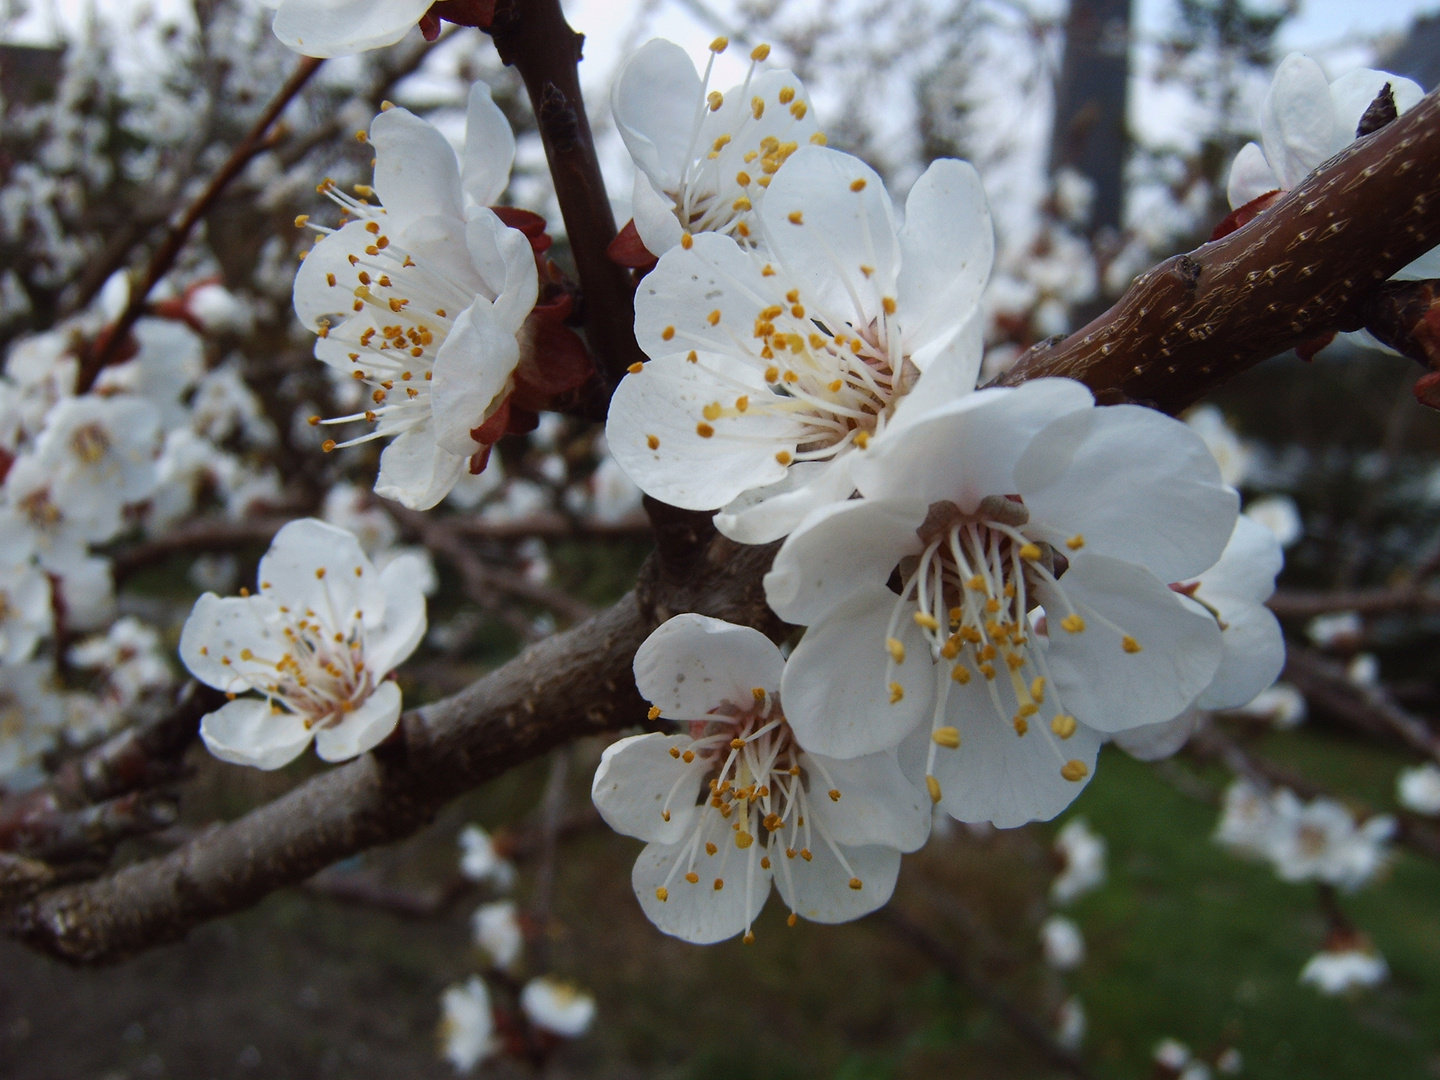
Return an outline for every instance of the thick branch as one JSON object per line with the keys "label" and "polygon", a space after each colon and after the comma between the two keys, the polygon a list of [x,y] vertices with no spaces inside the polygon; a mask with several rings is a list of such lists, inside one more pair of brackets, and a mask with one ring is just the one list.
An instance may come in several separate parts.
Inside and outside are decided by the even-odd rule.
{"label": "thick branch", "polygon": [[566,23],[559,0],[498,0],[491,32],[502,60],[518,70],[524,81],[535,113],[584,296],[584,316],[587,338],[601,370],[613,387],[630,364],[644,360],[633,333],[633,287],[629,272],[611,261],[605,251],[617,231],[595,150],[577,75],[584,39]]}
{"label": "thick branch", "polygon": [[1072,377],[1089,385],[1102,403],[1134,401],[1175,413],[1246,368],[1330,331],[1361,329],[1378,285],[1440,241],[1440,94],[1438,90],[1382,130],[1356,141],[1245,226],[1190,253],[1175,256],[1139,277],[1116,306],[1066,339],[1033,347],[996,383],[1011,386],[1043,374]]}

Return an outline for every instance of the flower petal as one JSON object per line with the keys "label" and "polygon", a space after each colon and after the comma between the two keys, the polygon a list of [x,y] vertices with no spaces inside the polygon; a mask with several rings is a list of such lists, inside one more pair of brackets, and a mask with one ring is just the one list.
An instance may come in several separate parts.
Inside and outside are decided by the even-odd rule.
{"label": "flower petal", "polygon": [[709,510],[724,506],[748,489],[773,484],[783,479],[787,469],[775,456],[783,451],[793,453],[801,426],[784,416],[753,413],[703,421],[705,408],[714,404],[728,407],[740,394],[761,402],[772,396],[761,371],[722,355],[701,352],[693,364],[680,355],[662,357],[623,379],[612,398],[606,428],[607,447],[629,477],[644,492],[671,505],[694,510]]}
{"label": "flower petal", "polygon": [[[1107,733],[1166,720],[1178,714],[1205,690],[1220,665],[1221,635],[1213,617],[1171,591],[1162,581],[1140,566],[1099,555],[1075,558],[1059,586],[1042,586],[1036,590],[1047,613],[1051,637],[1046,660],[1060,707],[1092,727]],[[1072,605],[1085,621],[1085,629],[1071,634],[1057,625]],[[1122,635],[1129,635],[1141,649],[1127,652]]]}
{"label": "flower petal", "polygon": [[642,281],[636,293],[635,335],[642,350],[654,360],[693,349],[747,359],[761,372],[767,363],[759,357],[761,342],[751,336],[760,312],[786,289],[776,278],[765,279],[762,264],[727,237],[709,233],[695,234],[691,248],[673,247],[663,253],[655,269]]}
{"label": "flower petal", "polygon": [[484,278],[494,296],[494,317],[501,328],[513,336],[534,307],[538,294],[538,277],[535,258],[528,238],[519,230],[505,225],[493,211],[483,208],[472,211],[466,225],[466,242],[471,259]]}
{"label": "flower petal", "polygon": [[[893,893],[901,862],[901,852],[891,847],[881,846],[841,847],[839,855],[826,843],[817,838],[812,849],[812,860],[778,854],[774,872],[775,884],[786,904],[799,915],[811,921],[832,924],[854,920],[883,906]],[[859,890],[851,887],[852,879],[861,882]]]}
{"label": "flower petal", "polygon": [[642,696],[661,709],[661,715],[673,720],[705,719],[724,703],[754,706],[754,688],[773,695],[780,687],[784,662],[777,647],[758,630],[691,613],[675,616],[655,630],[638,649],[633,663],[637,686]]}
{"label": "flower petal", "polygon": [[677,188],[700,118],[702,82],[685,50],[672,42],[656,38],[645,43],[630,56],[617,75],[611,91],[611,107],[616,126],[637,167],[661,190]]}
{"label": "flower petal", "polygon": [[933,356],[911,389],[901,398],[880,438],[889,438],[931,412],[974,392],[984,355],[983,333],[987,321],[983,314],[977,312],[959,328],[946,346]]}
{"label": "flower petal", "polygon": [[1281,182],[1279,186],[1287,190],[1294,188],[1316,167],[1353,139],[1353,129],[1349,138],[1337,142],[1335,114],[1327,80],[1318,63],[1301,54],[1292,53],[1280,64],[1262,105],[1261,118],[1262,141],[1265,156]]}
{"label": "flower petal", "polygon": [[374,189],[386,211],[387,227],[399,231],[422,216],[441,216],[458,220],[463,219],[463,201],[457,157],[449,141],[432,125],[402,107],[379,113],[372,124],[370,137],[375,149]]}
{"label": "flower petal", "polygon": [[488,207],[496,203],[508,185],[515,154],[515,139],[510,124],[494,101],[490,87],[478,79],[471,87],[468,103],[462,186],[465,194],[479,206]]}
{"label": "flower petal", "polygon": [[[934,669],[927,644],[918,627],[907,616],[891,631],[890,622],[898,598],[881,584],[855,590],[853,598],[835,608],[809,628],[786,665],[781,694],[787,716],[798,743],[811,752],[849,759],[894,748],[921,720],[929,717],[934,695]],[[904,645],[908,660],[889,670],[886,641],[891,632]],[[904,695],[892,703],[891,682],[900,685]]]}
{"label": "flower petal", "polygon": [[1191,707],[1170,720],[1127,729],[1112,736],[1113,743],[1127,754],[1141,761],[1157,761],[1170,757],[1180,750],[1205,721],[1206,714],[1199,708]]}
{"label": "flower petal", "polygon": [[799,625],[811,625],[860,592],[885,585],[903,556],[918,553],[923,549],[915,530],[925,521],[926,504],[893,500],[852,500],[829,504],[814,512],[791,534],[777,554],[764,580],[767,602],[782,619]]}
{"label": "flower petal", "polygon": [[681,243],[684,231],[676,215],[673,199],[655,188],[644,172],[637,170],[632,195],[632,213],[636,231],[648,252],[662,255]]}
{"label": "flower petal", "polygon": [[800,290],[802,302],[828,321],[864,326],[883,317],[883,299],[895,300],[901,256],[891,201],[880,176],[856,157],[823,147],[809,145],[800,147],[776,173],[757,212],[770,252]]}
{"label": "flower petal", "polygon": [[226,692],[239,693],[266,685],[257,669],[241,659],[241,651],[249,649],[273,660],[282,650],[279,635],[264,616],[275,608],[269,599],[258,597],[242,598],[238,597],[222,598],[206,592],[197,601],[182,630],[179,651],[182,661],[193,676],[207,685]]}
{"label": "flower petal", "polygon": [[1420,101],[1425,94],[1420,85],[1410,79],[1383,71],[1361,68],[1344,73],[1328,86],[1333,105],[1336,128],[1334,137],[1337,147],[1346,145],[1357,137],[1357,129],[1365,112],[1387,85],[1390,87],[1398,114],[1402,115]]}
{"label": "flower petal", "polygon": [[257,569],[261,596],[301,612],[311,609],[334,632],[349,624],[352,612],[363,611],[366,625],[376,625],[384,616],[384,594],[379,588],[378,574],[353,534],[317,519],[309,518],[289,522],[277,533]]}
{"label": "flower petal", "polygon": [[450,453],[436,445],[430,421],[425,421],[407,430],[392,441],[381,455],[380,467],[374,490],[377,495],[395,500],[410,509],[427,510],[438,504],[455,485],[466,465],[467,457]]}
{"label": "flower petal", "polygon": [[478,297],[473,304],[458,316],[448,336],[436,356],[431,393],[431,408],[435,443],[440,450],[463,457],[474,453],[479,447],[471,432],[482,425],[499,404],[498,398],[505,392],[520,357],[519,345],[513,332],[502,325],[487,300]]}
{"label": "flower petal", "polygon": [[324,760],[334,762],[349,760],[375,747],[394,731],[401,713],[402,695],[398,686],[393,680],[383,680],[355,711],[347,715],[334,727],[321,727],[315,732],[317,754]]}
{"label": "flower petal", "polygon": [[226,762],[269,770],[281,768],[299,756],[310,743],[312,735],[301,716],[285,711],[274,711],[267,700],[247,697],[235,700],[202,718],[200,734],[208,750],[216,757]]}
{"label": "flower petal", "polygon": [[764,544],[780,539],[796,528],[814,510],[849,498],[855,492],[849,469],[854,455],[843,454],[828,461],[795,463],[789,466],[782,480],[766,487],[751,489],[729,503],[713,518],[717,530],[730,539],[743,544]]}
{"label": "flower petal", "polygon": [[[701,762],[687,764],[670,756],[672,748],[684,753],[694,741],[688,736],[652,732],[624,738],[606,747],[592,784],[592,798],[604,821],[617,832],[653,843],[672,844],[682,840],[692,827],[703,777],[707,767]],[[669,820],[661,816],[668,798]]]}
{"label": "flower petal", "polygon": [[[844,760],[813,754],[802,755],[801,762],[811,779],[810,813],[836,843],[848,846],[879,844],[907,852],[919,849],[928,838],[932,819],[930,800],[903,774],[894,754],[886,752]],[[827,797],[829,791],[839,791],[839,798]]]}
{"label": "flower petal", "polygon": [[1283,566],[1283,553],[1278,539],[1272,531],[1244,513],[1238,516],[1231,538],[1216,564],[1199,576],[1200,585],[1197,595],[1208,601],[1217,596],[1225,596],[1261,604],[1273,594],[1276,577]]}
{"label": "flower petal", "polygon": [[[771,871],[760,869],[757,857],[737,851],[724,828],[713,836],[719,852],[715,857],[697,853],[694,864],[699,880],[693,884],[684,878],[685,868],[672,875],[676,861],[686,858],[689,842],[666,844],[649,843],[632,869],[632,886],[647,917],[662,932],[695,944],[711,944],[743,932],[760,911],[769,894]],[[657,889],[666,888],[666,901],[658,900]],[[723,882],[720,890],[715,888],[716,880]]]}
{"label": "flower petal", "polygon": [[1260,146],[1250,141],[1240,151],[1232,164],[1227,187],[1227,196],[1232,209],[1238,209],[1262,195],[1275,191],[1282,186]]}
{"label": "flower petal", "polygon": [[349,55],[394,44],[416,25],[430,6],[431,0],[389,0],[385,3],[377,3],[373,0],[281,0],[273,24],[273,30],[277,38],[288,47],[306,56],[326,58]]}
{"label": "flower petal", "polygon": [[1168,583],[1182,581],[1216,563],[1231,535],[1238,507],[1238,495],[1221,481],[1217,464],[1200,436],[1183,423],[1141,406],[1119,405],[1074,412],[1051,423],[1035,437],[1015,468],[1015,485],[1030,511],[1032,524],[1059,531],[1050,541],[1058,543],[1078,534],[1084,537],[1085,549],[1140,564]]}
{"label": "flower petal", "polygon": [[1206,598],[1216,608],[1223,623],[1221,662],[1210,684],[1196,701],[1197,706],[1206,709],[1236,708],[1248,703],[1275,681],[1284,665],[1286,647],[1277,617],[1259,602],[1249,602],[1226,596]]}
{"label": "flower petal", "polygon": [[952,158],[934,161],[914,184],[906,202],[905,223],[900,233],[902,259],[898,282],[898,311],[907,352],[918,367],[925,371],[932,357],[947,345],[973,315],[990,275],[994,257],[994,229],[982,184],[974,166]]}
{"label": "flower petal", "polygon": [[423,588],[427,575],[433,573],[426,560],[426,556],[415,552],[404,552],[392,559],[379,574],[380,585],[385,595],[384,622],[366,635],[364,660],[375,678],[383,677],[408,658],[423,638],[427,625],[426,603]]}

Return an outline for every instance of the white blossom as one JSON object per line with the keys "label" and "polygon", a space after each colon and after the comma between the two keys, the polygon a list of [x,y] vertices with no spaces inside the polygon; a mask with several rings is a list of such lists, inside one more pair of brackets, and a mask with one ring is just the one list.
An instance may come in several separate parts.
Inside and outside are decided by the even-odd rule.
{"label": "white blossom", "polygon": [[474,976],[465,983],[446,988],[442,996],[442,1017],[439,1027],[439,1035],[444,1055],[459,1073],[468,1073],[484,1060],[498,1052],[500,1045],[496,1035],[488,988],[480,977]]}
{"label": "white blossom", "polygon": [[514,884],[515,868],[510,862],[497,853],[488,833],[478,825],[471,824],[464,827],[458,837],[458,843],[461,849],[460,872],[468,879],[478,882],[488,882],[499,891],[506,891]]}
{"label": "white blossom", "polygon": [[1249,781],[1237,778],[1227,789],[1222,802],[1222,813],[1213,837],[1216,842],[1239,854],[1254,858],[1267,858],[1271,849],[1273,833],[1276,825],[1276,814],[1268,794]]}
{"label": "white blossom", "polygon": [[1364,632],[1364,622],[1358,613],[1351,611],[1345,611],[1313,617],[1306,627],[1306,634],[1314,644],[1322,648],[1346,649],[1359,642]]}
{"label": "white blossom", "polygon": [[1155,724],[1148,724],[1113,733],[1110,737],[1112,743],[1131,757],[1148,762],[1162,760],[1176,754],[1207,721],[1208,713],[1192,706],[1170,720]]}
{"label": "white blossom", "polygon": [[102,671],[106,677],[106,697],[117,707],[126,707],[147,693],[167,689],[174,684],[174,674],[165,659],[159,633],[133,616],[125,616],[115,621],[105,634],[87,639],[73,646],[67,653],[68,661],[77,668]]}
{"label": "white blossom", "polygon": [[[507,186],[515,148],[513,133],[483,82],[476,82],[470,95],[463,171],[449,143],[437,129],[401,107],[380,113],[369,133],[376,152],[374,186],[355,198],[326,183],[324,190],[352,219],[337,230],[311,226],[326,234],[305,259],[295,279],[294,307],[302,322],[317,332],[316,357],[368,388],[363,410],[324,424],[370,423],[373,431],[324,448],[332,449],[378,438],[393,438],[382,455],[375,491],[414,509],[430,509],[449,492],[471,459],[487,449],[474,435],[502,407],[522,355],[521,332],[537,298],[538,278],[533,251],[526,235],[505,225],[490,208]],[[368,201],[373,193],[384,209]]]}
{"label": "white blossom", "polygon": [[729,44],[723,37],[712,43],[703,78],[682,47],[663,39],[653,39],[636,50],[619,70],[611,92],[611,109],[616,125],[637,169],[633,199],[634,227],[646,250],[660,257],[688,235],[707,231],[728,235],[746,247],[758,242],[756,212],[776,171],[799,146],[822,141],[802,83],[788,70],[761,70],[758,64],[769,56],[769,45],[758,45],[751,53],[752,64],[743,84],[723,92],[709,89],[714,60]]}
{"label": "white blossom", "polygon": [[1102,885],[1106,878],[1107,845],[1105,839],[1091,830],[1083,816],[1069,820],[1056,836],[1054,850],[1063,859],[1064,869],[1052,883],[1050,893],[1052,901],[1058,904],[1066,904]]}
{"label": "white blossom", "polygon": [[1040,935],[1045,961],[1053,968],[1059,971],[1069,971],[1079,966],[1084,961],[1085,951],[1083,937],[1076,922],[1059,914],[1048,917],[1041,927]]}
{"label": "white blossom", "polygon": [[349,759],[374,747],[393,731],[401,712],[401,692],[387,673],[411,654],[425,632],[424,596],[402,568],[379,574],[351,534],[311,518],[282,527],[259,565],[259,594],[223,599],[209,592],[199,598],[182,631],[179,655],[198,680],[229,693],[259,692],[260,697],[240,697],[202,718],[201,735],[210,751],[222,760],[271,770],[289,763],[315,739],[319,755],[330,762]]}
{"label": "white blossom", "polygon": [[523,954],[524,936],[517,915],[517,907],[514,901],[505,900],[483,905],[474,912],[472,918],[472,933],[475,941],[490,957],[495,966],[502,968],[512,968]]}
{"label": "white blossom", "polygon": [[650,361],[621,380],[606,423],[608,448],[643,492],[673,505],[696,510],[723,508],[715,522],[723,533],[743,543],[762,543],[784,536],[810,509],[849,497],[854,455],[927,409],[972,391],[981,359],[977,305],[993,259],[993,231],[980,180],[971,165],[951,159],[934,161],[909,192],[904,227],[897,230],[893,208],[880,177],[856,157],[811,145],[799,149],[777,173],[757,214],[764,254],[748,251],[726,237],[703,233],[667,252],[636,292],[636,335]]}
{"label": "white blossom", "polygon": [[1241,438],[1219,409],[1212,405],[1203,405],[1190,410],[1184,416],[1185,421],[1204,441],[1219,465],[1222,481],[1233,487],[1240,487],[1250,472],[1253,460],[1253,451]]}
{"label": "white blossom", "polygon": [[922,794],[905,779],[893,754],[884,752],[842,761],[808,752],[795,741],[778,695],[785,663],[777,647],[757,631],[694,614],[681,614],[662,625],[639,647],[634,664],[638,688],[654,705],[651,715],[687,725],[681,734],[648,733],[623,739],[606,749],[592,786],[592,798],[610,827],[648,842],[633,868],[632,885],[646,915],[664,932],[694,943],[712,943],[749,930],[774,883],[792,914],[825,923],[848,922],[887,902],[898,874],[901,852],[915,850],[926,840],[930,815]]}
{"label": "white blossom", "polygon": [[1440,767],[1428,762],[1420,766],[1403,770],[1397,777],[1397,798],[1401,805],[1414,812],[1430,816],[1440,815]]}
{"label": "white blossom", "polygon": [[10,791],[24,791],[41,782],[45,775],[42,765],[42,756],[55,748],[66,718],[50,665],[40,660],[17,664],[0,664],[0,787]]}
{"label": "white blossom", "polygon": [[0,508],[0,664],[19,664],[31,658],[40,641],[51,633],[52,626],[51,586],[48,578],[30,558],[30,540],[24,526],[11,514]]}
{"label": "white blossom", "polygon": [[1346,891],[1353,891],[1369,881],[1389,860],[1388,842],[1395,832],[1397,822],[1389,815],[1375,815],[1358,827],[1352,813],[1336,800],[1321,797],[1304,804],[1290,792],[1282,789],[1273,798],[1275,817],[1268,854],[1282,880],[1294,882],[1312,880],[1330,884]]}
{"label": "white blossom", "polygon": [[1288,548],[1303,535],[1303,524],[1294,500],[1284,495],[1273,495],[1251,501],[1246,505],[1245,514],[1266,528],[1276,537],[1282,548]]}
{"label": "white blossom", "polygon": [[529,981],[521,991],[520,1002],[526,1017],[537,1027],[565,1038],[577,1038],[587,1032],[594,1019],[596,1010],[594,998],[570,982],[547,976],[541,976]]}
{"label": "white blossom", "polygon": [[1298,726],[1306,718],[1307,706],[1305,698],[1292,684],[1277,682],[1261,692],[1249,702],[1231,710],[1242,715],[1267,720],[1277,728],[1284,730]]}
{"label": "white blossom", "polygon": [[1061,1004],[1056,1017],[1056,1041],[1063,1047],[1072,1051],[1078,1050],[1083,1044],[1088,1028],[1086,1011],[1080,998],[1072,995]]}
{"label": "white blossom", "polygon": [[1304,966],[1299,977],[1301,983],[1310,985],[1327,995],[1342,995],[1358,989],[1379,985],[1388,978],[1388,967],[1383,957],[1374,950],[1361,947],[1350,947],[1322,951],[1311,957]]}
{"label": "white blossom", "polygon": [[[1221,658],[1221,633],[1212,614],[1168,587],[1215,563],[1234,527],[1236,500],[1200,439],[1184,425],[1152,410],[1131,406],[1096,408],[1087,389],[1069,380],[1045,379],[1013,389],[984,389],[934,411],[866,454],[852,471],[863,498],[818,509],[787,539],[765,580],[767,600],[783,620],[810,627],[788,664],[783,691],[798,739],[818,752],[847,757],[893,747],[910,737],[904,756],[921,770],[932,797],[956,818],[1007,827],[1054,816],[1073,799],[1091,773],[1103,734],[1175,717],[1209,685]],[[898,595],[886,585],[899,573]]]}

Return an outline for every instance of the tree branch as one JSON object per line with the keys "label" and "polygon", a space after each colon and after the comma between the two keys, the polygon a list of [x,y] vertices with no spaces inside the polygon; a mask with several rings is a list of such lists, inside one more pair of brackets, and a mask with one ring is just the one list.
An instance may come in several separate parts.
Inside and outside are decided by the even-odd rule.
{"label": "tree branch", "polygon": [[1066,339],[1036,345],[995,383],[1012,386],[1043,374],[1071,377],[1089,385],[1102,403],[1139,402],[1173,414],[1255,363],[1330,331],[1361,329],[1381,282],[1440,242],[1440,92],[1432,92],[1411,110],[1376,133],[1356,141],[1245,226],[1188,254],[1174,256],[1139,277],[1114,307]]}
{"label": "tree branch", "polygon": [[1440,610],[1440,590],[1419,588],[1418,584],[1387,588],[1332,591],[1283,590],[1273,595],[1265,604],[1280,618],[1303,618],[1335,612],[1352,611],[1362,615],[1397,613],[1422,613]]}

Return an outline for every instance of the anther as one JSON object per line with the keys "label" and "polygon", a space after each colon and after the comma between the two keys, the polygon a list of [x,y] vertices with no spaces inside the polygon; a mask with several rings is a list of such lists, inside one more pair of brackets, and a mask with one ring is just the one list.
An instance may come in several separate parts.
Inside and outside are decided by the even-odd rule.
{"label": "anther", "polygon": [[696,433],[703,438],[711,438],[714,434],[714,429],[707,423],[701,422],[696,425]]}
{"label": "anther", "polygon": [[706,842],[705,847],[706,853],[711,856],[715,855],[718,849],[713,842]]}
{"label": "anther", "polygon": [[646,437],[647,445],[652,451],[658,449],[660,445],[660,441],[657,436],[651,434]]}
{"label": "anther", "polygon": [[1131,654],[1142,652],[1142,647],[1134,637],[1125,634],[1122,638],[1122,647],[1125,652]]}
{"label": "anther", "polygon": [[756,62],[763,62],[770,56],[771,48],[769,44],[762,43],[756,46],[750,53],[750,58]]}
{"label": "anther", "polygon": [[891,637],[886,639],[885,645],[888,652],[896,664],[903,664],[905,657],[905,648],[903,643],[895,638]]}
{"label": "anther", "polygon": [[724,884],[723,878],[719,878],[717,877],[714,882],[713,887],[715,891],[723,890]]}
{"label": "anther", "polygon": [[866,179],[862,178],[858,178],[850,183],[850,190],[857,193],[863,191],[867,185]]}
{"label": "anther", "polygon": [[904,688],[897,682],[891,682],[889,686],[890,700],[890,704],[898,704],[904,697]]}
{"label": "anther", "polygon": [[1019,553],[1020,557],[1028,561],[1039,561],[1042,557],[1043,553],[1040,547],[1033,543],[1026,543],[1020,548]]}
{"label": "anther", "polygon": [[707,96],[709,107],[712,112],[717,111],[723,106],[723,94],[718,91],[712,91]]}
{"label": "anther", "polygon": [[932,615],[917,610],[913,615],[914,622],[918,625],[928,630],[934,631],[939,629],[939,623]]}
{"label": "anther", "polygon": [[724,52],[728,46],[730,40],[725,36],[718,36],[709,44],[709,49],[712,53],[719,54]]}
{"label": "anther", "polygon": [[1028,731],[1029,727],[1027,719],[1023,716],[1018,714],[1012,719],[1012,723],[1017,736],[1023,737]]}
{"label": "anther", "polygon": [[962,664],[956,664],[952,670],[951,677],[954,681],[961,685],[967,685],[971,678],[971,674]]}
{"label": "anther", "polygon": [[1066,546],[1071,550],[1078,550],[1084,547],[1085,541],[1082,534],[1077,534],[1066,540]]}
{"label": "anther", "polygon": [[631,374],[638,374],[642,372],[644,367],[644,363],[638,361],[627,366],[627,371]]}
{"label": "anther", "polygon": [[961,737],[957,728],[952,726],[944,726],[934,730],[932,734],[933,741],[938,745],[957,750],[961,744]]}
{"label": "anther", "polygon": [[1067,714],[1057,714],[1052,720],[1050,726],[1053,733],[1063,739],[1069,739],[1077,729],[1077,723],[1074,717]]}
{"label": "anther", "polygon": [[1088,768],[1082,761],[1071,759],[1061,769],[1061,774],[1064,779],[1073,782],[1078,782],[1086,777],[1090,773]]}
{"label": "anther", "polygon": [[664,886],[656,888],[656,899],[662,902],[666,902],[668,899],[668,891]]}
{"label": "anther", "polygon": [[827,794],[833,802],[839,802],[842,793],[837,789],[830,789]]}
{"label": "anther", "polygon": [[803,224],[803,213],[799,210],[790,212],[787,216],[791,224],[798,225]]}
{"label": "anther", "polygon": [[1072,613],[1061,620],[1061,627],[1070,633],[1077,633],[1082,632],[1085,628],[1085,622],[1082,617],[1075,613]]}
{"label": "anther", "polygon": [[791,454],[787,451],[782,451],[776,452],[775,459],[782,465],[788,466],[793,459]]}
{"label": "anther", "polygon": [[927,790],[933,804],[937,804],[941,801],[942,795],[941,787],[937,778],[932,775],[925,776]]}

